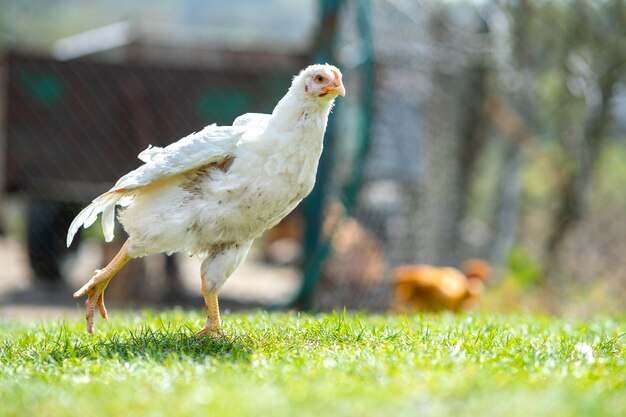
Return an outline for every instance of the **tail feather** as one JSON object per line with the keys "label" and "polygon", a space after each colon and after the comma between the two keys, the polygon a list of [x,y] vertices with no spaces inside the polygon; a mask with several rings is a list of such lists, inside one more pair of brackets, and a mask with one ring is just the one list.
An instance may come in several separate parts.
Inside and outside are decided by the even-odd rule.
{"label": "tail feather", "polygon": [[72,222],[69,228],[66,243],[69,248],[77,231],[83,226],[86,228],[92,225],[97,218],[98,214],[103,213],[102,218],[102,226],[106,242],[112,241],[114,234],[115,207],[120,197],[116,194],[106,193],[97,198],[88,206],[81,211]]}
{"label": "tail feather", "polygon": [[106,242],[111,242],[114,237],[115,213],[115,208],[116,204],[114,202],[103,209],[102,216],[102,226],[104,237]]}

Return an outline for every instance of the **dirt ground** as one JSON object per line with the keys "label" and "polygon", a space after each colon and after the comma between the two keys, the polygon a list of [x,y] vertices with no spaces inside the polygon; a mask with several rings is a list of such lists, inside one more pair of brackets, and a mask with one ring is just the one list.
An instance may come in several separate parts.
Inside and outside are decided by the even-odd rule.
{"label": "dirt ground", "polygon": [[[11,238],[0,239],[0,318],[15,318],[29,320],[42,318],[67,317],[77,318],[83,315],[83,300],[73,300],[72,293],[91,277],[94,269],[103,267],[108,260],[106,246],[98,242],[88,241],[82,242],[76,254],[63,262],[64,282],[57,285],[42,284],[33,279],[26,251],[22,242]],[[165,256],[156,255],[141,261],[134,261],[122,270],[129,270],[112,282],[107,292],[107,305],[111,313],[117,309],[182,307],[192,309],[202,309],[204,305],[200,293],[199,260],[184,256],[176,256],[175,261],[180,280],[176,294],[168,287],[164,274]],[[299,284],[299,273],[292,268],[271,266],[260,261],[253,250],[248,258],[227,282],[220,294],[222,310],[263,307],[288,302],[296,292]]]}

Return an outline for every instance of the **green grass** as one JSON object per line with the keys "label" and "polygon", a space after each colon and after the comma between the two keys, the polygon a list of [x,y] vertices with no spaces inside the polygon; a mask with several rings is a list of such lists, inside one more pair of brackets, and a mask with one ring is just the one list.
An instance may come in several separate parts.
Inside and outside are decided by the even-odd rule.
{"label": "green grass", "polygon": [[113,312],[110,324],[99,321],[96,336],[85,335],[82,321],[26,323],[0,321],[2,340],[0,347],[0,416],[8,416],[282,416],[559,416],[626,416],[626,381],[625,338],[626,320],[605,318],[583,321],[571,321],[534,316],[438,315],[410,316],[344,314],[323,316],[266,313],[225,315],[226,338],[219,340],[194,338],[193,332],[202,325],[200,315],[176,310],[162,313],[146,312],[141,316]]}

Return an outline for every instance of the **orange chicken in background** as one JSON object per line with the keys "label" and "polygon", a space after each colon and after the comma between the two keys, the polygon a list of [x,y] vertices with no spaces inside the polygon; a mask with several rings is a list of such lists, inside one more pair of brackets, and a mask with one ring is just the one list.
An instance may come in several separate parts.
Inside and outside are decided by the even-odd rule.
{"label": "orange chicken in background", "polygon": [[481,294],[484,290],[484,284],[491,272],[490,266],[486,261],[478,259],[470,259],[463,264],[462,271],[449,267],[438,267],[427,265],[407,265],[398,267],[394,272],[392,308],[398,312],[427,311],[438,311],[445,310],[458,311],[475,307]]}

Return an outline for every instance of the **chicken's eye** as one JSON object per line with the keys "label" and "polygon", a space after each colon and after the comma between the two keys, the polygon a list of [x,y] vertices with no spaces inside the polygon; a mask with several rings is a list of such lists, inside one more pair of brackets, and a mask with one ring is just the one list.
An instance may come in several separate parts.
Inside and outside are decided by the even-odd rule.
{"label": "chicken's eye", "polygon": [[321,75],[316,75],[315,78],[314,77],[316,83],[320,83],[324,82],[325,78]]}

